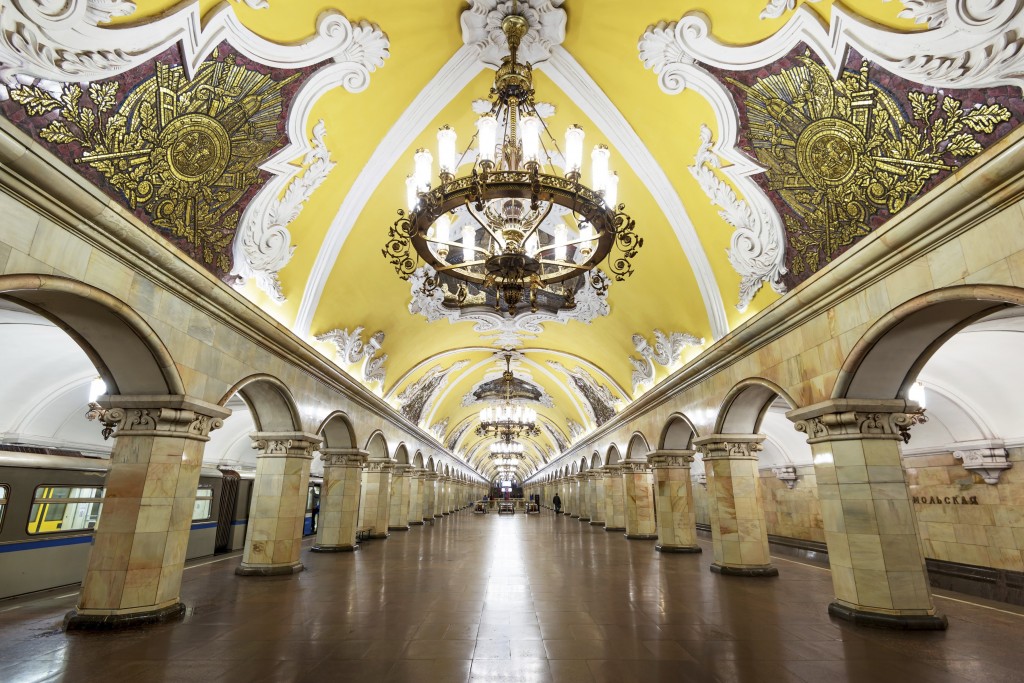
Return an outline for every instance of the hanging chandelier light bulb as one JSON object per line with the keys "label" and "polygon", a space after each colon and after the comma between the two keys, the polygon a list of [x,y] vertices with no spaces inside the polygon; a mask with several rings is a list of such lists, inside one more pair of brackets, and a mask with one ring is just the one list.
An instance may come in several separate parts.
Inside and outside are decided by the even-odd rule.
{"label": "hanging chandelier light bulb", "polygon": [[[455,129],[445,125],[437,133],[438,180],[432,183],[433,157],[425,148],[414,153],[414,172],[407,184],[408,214],[403,210],[389,232],[383,252],[402,279],[410,278],[422,262],[430,266],[423,279],[422,293],[429,296],[440,287],[455,285],[460,292],[480,290],[497,311],[513,316],[524,302],[537,311],[538,293],[546,292],[545,305],[557,309],[575,307],[575,293],[586,275],[599,296],[605,295],[608,279],[594,271],[605,259],[613,276],[620,281],[633,273],[631,262],[643,244],[623,206],[617,204],[617,177],[610,169],[610,151],[606,145],[598,145],[591,154],[592,186],[582,184],[585,131],[576,124],[566,130],[562,150],[537,110],[531,64],[518,62],[519,45],[530,26],[514,7],[501,23],[510,51],[495,74],[490,110],[478,118],[468,148],[459,154]],[[461,228],[461,249],[453,249],[442,233]],[[462,161],[473,164],[469,172],[458,175]],[[454,298],[457,305],[467,305],[465,293]],[[436,224],[449,215],[445,231]],[[619,253],[608,259],[613,247]]]}
{"label": "hanging chandelier light bulb", "polygon": [[504,386],[504,397],[500,405],[485,407],[480,413],[480,424],[475,431],[478,436],[488,436],[497,438],[505,445],[509,445],[522,436],[540,436],[540,430],[536,425],[537,414],[535,410],[525,406],[513,404],[513,391],[514,375],[511,369],[512,353],[505,353],[506,368],[502,375]]}

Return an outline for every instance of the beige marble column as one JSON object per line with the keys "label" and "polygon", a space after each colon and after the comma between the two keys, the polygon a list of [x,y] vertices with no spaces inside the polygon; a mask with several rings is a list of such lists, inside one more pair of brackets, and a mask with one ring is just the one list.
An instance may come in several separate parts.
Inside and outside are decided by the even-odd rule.
{"label": "beige marble column", "polygon": [[594,526],[605,526],[606,504],[606,500],[605,496],[607,473],[602,470],[593,470],[591,473],[592,481],[594,485],[594,494],[592,518],[590,524]]}
{"label": "beige marble column", "polygon": [[395,464],[392,476],[388,527],[389,531],[409,531],[408,521],[410,480],[408,473],[412,466],[403,464]]}
{"label": "beige marble column", "polygon": [[423,491],[422,495],[423,499],[423,507],[422,512],[424,522],[428,521],[432,521],[435,516],[436,494],[436,487],[438,476],[435,472],[426,471],[423,476]]}
{"label": "beige marble column", "polygon": [[578,520],[587,524],[590,520],[590,506],[589,485],[590,477],[589,472],[582,472],[578,475]]}
{"label": "beige marble column", "polygon": [[798,430],[806,433],[813,454],[818,493],[836,599],[828,608],[831,615],[863,625],[912,630],[945,630],[948,620],[937,613],[933,604],[916,520],[898,448],[903,435],[917,419],[905,400],[836,399],[788,412],[787,417],[794,421]]}
{"label": "beige marble column", "polygon": [[408,524],[413,525],[423,525],[424,521],[423,507],[424,507],[423,499],[424,479],[425,471],[421,468],[414,468],[410,471],[409,478],[409,497]]}
{"label": "beige marble column", "polygon": [[254,449],[258,451],[257,464],[241,565],[236,570],[236,574],[244,576],[266,576],[296,573],[304,569],[300,559],[302,535],[307,500],[311,453],[321,442],[320,436],[298,432],[254,432],[251,436]]}
{"label": "beige marble column", "polygon": [[321,448],[320,452],[324,467],[323,482],[321,490],[320,512],[315,545],[310,549],[314,552],[344,552],[359,549],[356,541],[362,481],[362,469],[368,456],[367,452],[356,449],[343,449]]}
{"label": "beige marble column", "polygon": [[569,508],[566,513],[566,514],[572,518],[579,518],[579,475],[571,475],[569,478],[570,499]]}
{"label": "beige marble column", "polygon": [[696,539],[695,512],[692,501],[692,491],[690,466],[693,461],[695,452],[691,450],[660,450],[647,455],[653,469],[655,488],[655,507],[657,515],[657,528],[658,542],[654,549],[661,552],[688,553],[698,553],[703,552]]}
{"label": "beige marble column", "polygon": [[625,537],[632,540],[657,540],[657,526],[654,503],[653,477],[650,465],[646,461],[626,459],[622,464],[622,474],[624,497],[626,530]]}
{"label": "beige marble column", "polygon": [[596,491],[597,485],[597,481],[602,475],[596,471],[588,471],[586,481],[587,489],[587,523],[599,518],[596,508],[597,506],[597,495]]}
{"label": "beige marble column", "polygon": [[442,518],[446,514],[443,509],[444,499],[444,489],[446,481],[446,477],[442,475],[438,475],[434,483],[434,490],[433,495],[434,501],[432,506],[434,518]]}
{"label": "beige marble column", "polygon": [[607,474],[605,481],[605,531],[626,531],[624,490],[621,464],[607,465],[602,468]]}
{"label": "beige marble column", "polygon": [[445,476],[441,476],[438,480],[438,508],[442,516],[450,516],[449,499],[450,485],[451,483],[449,477]]}
{"label": "beige marble column", "polygon": [[65,627],[69,630],[115,628],[179,617],[186,610],[179,597],[181,580],[205,442],[231,411],[199,400],[181,396],[112,396],[103,398],[106,409],[100,418],[107,428],[113,429],[114,440],[101,517],[95,532],[77,607],[65,617]]}
{"label": "beige marble column", "polygon": [[373,539],[384,539],[389,537],[388,524],[390,513],[391,480],[394,464],[391,460],[375,459],[370,458],[365,463],[362,476],[363,485],[359,527],[372,529],[367,537]]}
{"label": "beige marble column", "polygon": [[757,456],[765,435],[716,434],[696,439],[693,444],[703,453],[710,507],[714,561],[710,569],[716,573],[740,576],[777,576],[778,570],[771,564],[757,463]]}

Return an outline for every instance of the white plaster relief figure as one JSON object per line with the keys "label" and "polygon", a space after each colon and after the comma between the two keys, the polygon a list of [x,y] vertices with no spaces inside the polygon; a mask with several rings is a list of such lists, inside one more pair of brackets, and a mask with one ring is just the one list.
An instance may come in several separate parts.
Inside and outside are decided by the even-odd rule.
{"label": "white plaster relief figure", "polygon": [[253,278],[259,288],[278,304],[286,300],[277,273],[288,263],[295,249],[287,226],[295,220],[315,190],[322,184],[336,164],[331,159],[325,142],[326,132],[322,118],[314,128],[310,146],[299,168],[280,199],[275,198],[267,192],[260,192],[247,207],[234,242],[234,261],[232,273],[236,278],[235,287],[242,286],[247,278]]}

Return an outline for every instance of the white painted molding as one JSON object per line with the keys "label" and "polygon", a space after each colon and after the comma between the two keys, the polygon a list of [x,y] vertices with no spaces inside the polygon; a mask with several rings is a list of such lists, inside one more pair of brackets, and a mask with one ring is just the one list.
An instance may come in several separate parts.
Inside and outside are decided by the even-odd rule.
{"label": "white painted molding", "polygon": [[[469,0],[470,8],[461,13],[460,20],[464,44],[477,50],[481,61],[489,67],[497,69],[509,51],[507,41],[501,27],[503,19],[513,13],[513,0]],[[529,29],[521,42],[518,55],[521,61],[536,65],[547,60],[550,56],[553,47],[561,45],[565,38],[566,14],[561,7],[564,0],[519,0],[516,13],[527,20]]]}
{"label": "white painted molding", "polygon": [[358,326],[351,333],[347,329],[334,329],[315,337],[317,341],[335,344],[338,362],[347,366],[361,366],[362,380],[368,384],[379,382],[383,388],[386,375],[386,370],[384,365],[388,358],[387,354],[376,355],[383,343],[386,334],[382,331],[378,331],[371,335],[366,342],[362,341],[363,327]]}
{"label": "white painted molding", "polygon": [[[787,11],[795,8],[796,0],[768,0],[768,4],[761,12],[759,16],[762,20],[767,19],[777,18]],[[820,2],[820,0],[806,0],[813,3]]]}
{"label": "white painted molding", "polygon": [[1022,89],[1024,82],[1024,8],[1019,1],[1006,2],[950,0],[901,0],[906,8],[900,15],[930,25],[929,30],[907,33],[892,30],[862,19],[840,4],[832,5],[830,24],[808,6],[799,6],[783,27],[767,39],[751,45],[740,46],[723,44],[712,37],[708,16],[692,11],[670,26],[673,32],[673,53],[678,61],[699,61],[719,68],[744,71],[761,68],[785,56],[798,44],[805,43],[836,77],[842,69],[849,47],[854,49],[878,66],[907,80],[939,88],[983,88],[1008,85]]}
{"label": "white painted molding", "polygon": [[343,245],[356,221],[381,181],[422,131],[458,93],[467,86],[482,69],[474,48],[464,46],[458,50],[421,91],[385,135],[347,193],[327,232],[312,268],[303,293],[293,330],[302,338],[308,336],[317,309],[328,279]]}
{"label": "white painted molding", "polygon": [[181,3],[179,8],[148,22],[112,28],[97,25],[115,16],[128,16],[135,10],[134,4],[123,0],[66,0],[58,3],[35,0],[5,0],[0,9],[0,80],[10,82],[18,74],[59,82],[85,82],[109,78],[136,67],[173,45],[180,45],[186,71],[191,78],[200,63],[223,41],[227,41],[247,57],[268,66],[295,69],[326,61],[350,64],[352,74],[346,86],[352,89],[365,89],[371,71],[382,65],[388,54],[388,39],[379,29],[365,20],[354,24],[338,11],[328,10],[318,16],[315,35],[303,41],[285,44],[272,42],[253,33],[238,20],[229,2],[223,2],[202,17],[199,2]]}
{"label": "white painted molding", "polygon": [[[331,159],[325,142],[326,132],[322,118],[314,128],[311,142],[302,162],[290,176],[281,173],[248,204],[242,218],[233,243],[233,269],[231,274],[237,278],[233,286],[241,288],[247,278],[253,278],[258,287],[277,303],[286,301],[278,276],[279,271],[289,262],[294,251],[288,225],[295,220],[313,193],[326,179],[336,164]],[[274,190],[284,181],[289,181],[283,196],[279,198]]]}
{"label": "white painted molding", "polygon": [[709,261],[683,203],[664,170],[656,161],[650,151],[608,97],[569,52],[559,46],[552,49],[550,59],[542,65],[542,69],[552,80],[598,127],[620,153],[650,192],[673,229],[691,266],[708,316],[713,337],[717,339],[727,334],[729,329],[721,294]]}
{"label": "white painted molding", "polygon": [[655,341],[653,345],[641,334],[637,333],[632,336],[632,341],[636,350],[640,355],[640,359],[630,355],[629,360],[635,369],[632,375],[633,392],[634,396],[641,387],[653,383],[655,375],[655,363],[664,367],[670,367],[677,362],[685,346],[703,346],[706,340],[687,333],[675,332],[667,334],[657,328],[653,332]]}
{"label": "white painted molding", "polygon": [[788,290],[781,279],[787,271],[785,264],[785,236],[776,210],[756,212],[747,201],[740,199],[730,185],[715,175],[721,168],[721,162],[713,150],[712,130],[703,123],[700,130],[701,143],[689,170],[713,205],[720,207],[719,216],[734,228],[728,255],[731,264],[741,277],[739,296],[736,308],[743,313],[764,283],[769,283],[776,292],[783,294]]}

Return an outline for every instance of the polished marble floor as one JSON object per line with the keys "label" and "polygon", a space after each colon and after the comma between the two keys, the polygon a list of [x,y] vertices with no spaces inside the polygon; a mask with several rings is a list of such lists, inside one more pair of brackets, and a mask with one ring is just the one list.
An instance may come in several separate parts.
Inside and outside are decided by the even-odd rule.
{"label": "polished marble floor", "polygon": [[659,555],[650,541],[633,541],[546,511],[539,516],[479,516],[466,512],[365,545],[356,554],[302,554],[308,571],[289,577],[243,578],[233,575],[238,557],[201,560],[186,571],[182,594],[190,612],[181,622],[114,634],[62,634],[60,618],[75,602],[71,590],[0,604],[0,682],[99,681],[106,683],[173,681],[410,681],[433,683],[452,681],[654,682],[658,681],[887,682],[973,681],[995,683],[1024,680],[1024,610],[1003,605],[976,605],[971,598],[946,593],[935,600],[951,621],[947,633],[897,633],[856,628],[830,620],[825,611],[832,594],[827,570],[778,557],[778,579],[727,578],[709,572],[710,547],[701,555]]}

